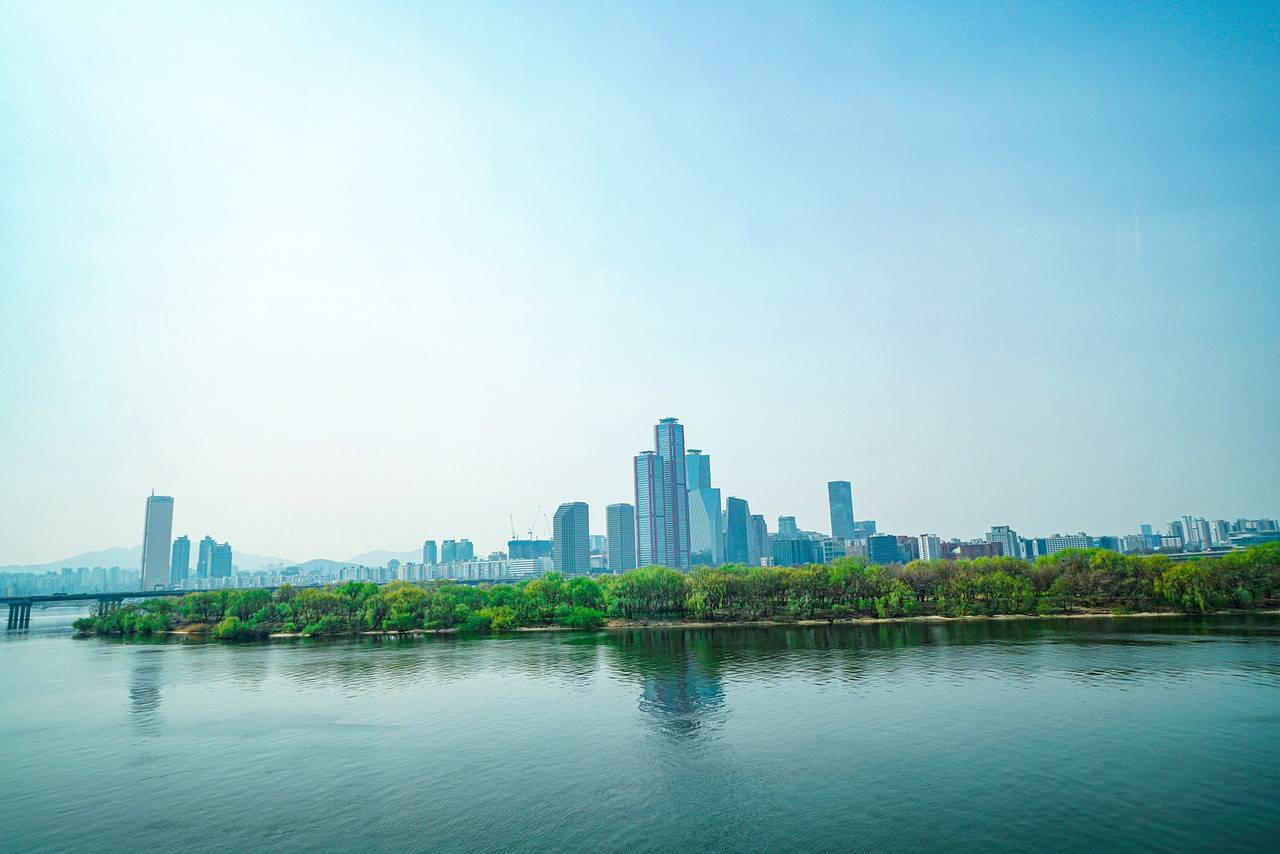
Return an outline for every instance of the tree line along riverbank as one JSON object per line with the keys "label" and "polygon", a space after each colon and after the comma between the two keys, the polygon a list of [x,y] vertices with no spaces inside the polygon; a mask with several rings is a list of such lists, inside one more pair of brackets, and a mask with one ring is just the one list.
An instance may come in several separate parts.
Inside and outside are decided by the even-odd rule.
{"label": "tree line along riverbank", "polygon": [[516,584],[469,586],[442,581],[386,583],[350,582],[319,588],[242,589],[198,592],[137,602],[75,621],[76,631],[86,635],[152,635],[178,630],[200,630],[220,639],[252,639],[279,633],[335,637],[369,631],[455,630],[465,634],[503,633],[526,627],[597,628],[610,618],[633,620],[759,621],[836,620],[869,617],[1048,615],[1106,611],[1117,613],[1172,611],[1190,613],[1274,607],[1280,594],[1280,543],[1271,543],[1211,559],[1174,562],[1162,555],[1130,556],[1104,550],[1069,550],[1031,562],[1012,558],[916,561],[903,565],[875,565],[854,557],[798,567],[721,566],[684,572],[653,566],[595,578],[563,576],[556,572]]}

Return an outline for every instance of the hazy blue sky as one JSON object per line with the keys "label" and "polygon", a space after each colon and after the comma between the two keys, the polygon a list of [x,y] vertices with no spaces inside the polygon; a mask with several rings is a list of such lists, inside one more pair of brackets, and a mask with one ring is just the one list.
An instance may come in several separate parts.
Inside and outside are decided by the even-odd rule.
{"label": "hazy blue sky", "polygon": [[1186,513],[1220,517],[1280,514],[1280,6],[1273,4],[707,4],[43,3],[0,1],[0,563],[52,560],[75,551],[141,542],[144,496],[152,489],[176,496],[175,532],[229,539],[237,549],[303,559],[468,535],[485,551],[563,500],[586,500],[602,533],[604,504],[632,499],[631,455],[650,444],[657,417],[680,416],[690,445],[711,453],[714,483],[770,518],[794,513],[802,527],[827,530],[826,480],[853,480],[856,513],[895,533],[973,536],[1004,522],[1027,534],[1121,532]]}

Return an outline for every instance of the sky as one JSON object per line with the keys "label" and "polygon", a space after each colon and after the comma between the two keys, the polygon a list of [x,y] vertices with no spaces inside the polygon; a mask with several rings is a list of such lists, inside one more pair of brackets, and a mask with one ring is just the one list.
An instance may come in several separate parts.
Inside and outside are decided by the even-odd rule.
{"label": "sky", "polygon": [[604,532],[604,505],[632,499],[631,461],[660,417],[680,417],[688,445],[711,454],[713,483],[769,518],[795,514],[802,529],[827,530],[826,481],[852,480],[856,514],[893,533],[972,537],[1005,523],[1027,536],[1064,532],[1123,533],[1189,513],[1214,518],[1280,516],[1280,7],[1274,4],[496,3],[0,3],[0,565],[141,542],[146,494],[175,496],[175,534],[212,535],[244,551],[303,560],[468,536],[486,553],[572,499],[590,503],[593,530]]}

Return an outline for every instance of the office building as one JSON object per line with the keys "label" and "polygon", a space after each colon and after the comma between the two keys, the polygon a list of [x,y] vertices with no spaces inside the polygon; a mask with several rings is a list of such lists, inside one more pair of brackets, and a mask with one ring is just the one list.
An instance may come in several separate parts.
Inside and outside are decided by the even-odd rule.
{"label": "office building", "polygon": [[457,544],[455,540],[451,539],[445,539],[441,545],[440,554],[440,562],[447,565],[458,561],[457,552]]}
{"label": "office building", "polygon": [[554,552],[554,542],[549,540],[513,539],[508,541],[507,547],[508,558],[515,560],[522,560],[535,559],[543,557],[552,557]]}
{"label": "office building", "polygon": [[435,540],[426,540],[423,545],[422,556],[422,563],[426,566],[435,566],[438,562],[437,544]]}
{"label": "office building", "polygon": [[152,495],[147,498],[144,526],[143,550],[140,568],[141,586],[143,590],[163,589],[169,584],[174,498],[167,496]]}
{"label": "office building", "polygon": [[232,576],[233,562],[232,549],[228,542],[213,545],[211,558],[210,573],[210,578],[228,578]]}
{"label": "office building", "polygon": [[797,538],[785,537],[780,534],[769,538],[772,562],[773,566],[796,566],[821,562],[821,552],[819,544],[815,541],[807,538]]}
{"label": "office building", "polygon": [[[749,507],[747,500],[729,496],[725,502],[725,538],[724,561],[731,564],[751,564],[750,542],[751,526]],[[759,557],[755,558],[755,565],[758,565]]]}
{"label": "office building", "polygon": [[553,528],[554,546],[553,555],[555,570],[567,574],[588,574],[590,569],[589,518],[588,505],[583,501],[560,504],[553,517]]}
{"label": "office building", "polygon": [[986,542],[998,543],[1001,547],[1003,556],[1017,558],[1021,556],[1019,538],[1016,532],[1006,525],[993,526],[986,536]]}
{"label": "office building", "polygon": [[794,516],[778,516],[778,522],[777,535],[786,538],[790,539],[799,537],[801,533],[798,527]]}
{"label": "office building", "polygon": [[207,535],[199,542],[196,575],[197,578],[207,578],[211,577],[211,571],[213,552],[216,542],[211,536]]}
{"label": "office building", "polygon": [[690,563],[697,565],[718,565],[725,562],[722,512],[721,507],[721,491],[717,488],[702,488],[689,491],[688,496],[690,536]]}
{"label": "office building", "polygon": [[606,543],[607,563],[609,571],[615,573],[625,572],[636,567],[636,516],[635,507],[625,503],[617,503],[606,506]]}
{"label": "office building", "polygon": [[667,566],[679,569],[689,569],[689,525],[684,428],[676,418],[663,418],[654,428],[655,451],[662,461],[663,477],[663,510],[665,521],[667,548]]}
{"label": "office building", "polygon": [[828,492],[831,528],[832,537],[842,540],[851,540],[855,538],[853,502],[850,481],[830,481],[828,485]]}
{"label": "office building", "polygon": [[180,587],[187,578],[190,570],[190,538],[184,535],[175,539],[172,544],[169,581],[169,587]]}
{"label": "office building", "polygon": [[443,542],[441,546],[440,563],[449,563],[471,561],[475,559],[474,547],[469,539],[454,540],[449,538]]}
{"label": "office building", "polygon": [[920,560],[937,560],[942,559],[942,545],[939,536],[930,534],[922,534],[918,536]]}
{"label": "office building", "polygon": [[877,532],[876,522],[873,520],[854,521],[854,540],[865,540],[870,536]]}
{"label": "office building", "polygon": [[660,565],[670,565],[665,509],[666,490],[662,458],[654,451],[642,451],[634,459],[635,503],[637,562],[639,566]]}
{"label": "office building", "polygon": [[900,557],[898,539],[895,535],[878,534],[867,537],[867,559],[874,564],[885,565],[899,563]]}
{"label": "office building", "polygon": [[720,490],[712,487],[710,457],[695,449],[690,449],[685,456],[688,499],[690,563],[696,565],[718,565],[724,562],[724,524]]}
{"label": "office building", "polygon": [[592,554],[603,554],[607,546],[607,539],[605,535],[589,534],[589,546]]}
{"label": "office building", "polygon": [[691,492],[700,489],[706,489],[711,487],[710,458],[698,449],[689,449],[686,454],[686,489]]}
{"label": "office building", "polygon": [[1067,549],[1086,549],[1094,547],[1094,540],[1086,534],[1082,533],[1064,535],[1060,533],[1046,539],[1046,554],[1051,555]]}
{"label": "office building", "polygon": [[756,566],[762,565],[764,560],[769,555],[769,534],[764,516],[759,514],[749,516],[748,555],[749,565]]}

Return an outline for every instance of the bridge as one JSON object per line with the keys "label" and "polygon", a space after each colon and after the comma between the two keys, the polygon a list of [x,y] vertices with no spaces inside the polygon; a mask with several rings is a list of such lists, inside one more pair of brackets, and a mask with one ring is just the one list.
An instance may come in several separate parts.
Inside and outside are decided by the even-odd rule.
{"label": "bridge", "polygon": [[[97,601],[99,614],[104,614],[117,607],[126,600],[165,597],[177,597],[196,592],[218,592],[214,591],[177,590],[127,591],[96,593],[28,595],[22,596],[0,597],[0,605],[8,604],[7,630],[29,629],[32,605],[38,603],[56,603]],[[530,580],[529,576],[516,578],[478,579],[434,579],[430,581],[447,581],[457,584],[469,585],[490,584],[513,584],[522,580]],[[229,591],[251,589],[274,591],[279,587],[267,587],[245,588],[233,587],[217,589]],[[293,585],[299,590],[321,585]],[[378,582],[379,586],[390,582]]]}
{"label": "bridge", "polygon": [[30,595],[24,596],[0,597],[0,604],[8,604],[8,614],[7,629],[29,629],[32,605],[36,603],[60,603],[65,602],[98,601],[100,614],[120,605],[125,599],[137,599],[178,596],[184,591],[162,590],[153,591],[128,591],[101,593]]}

